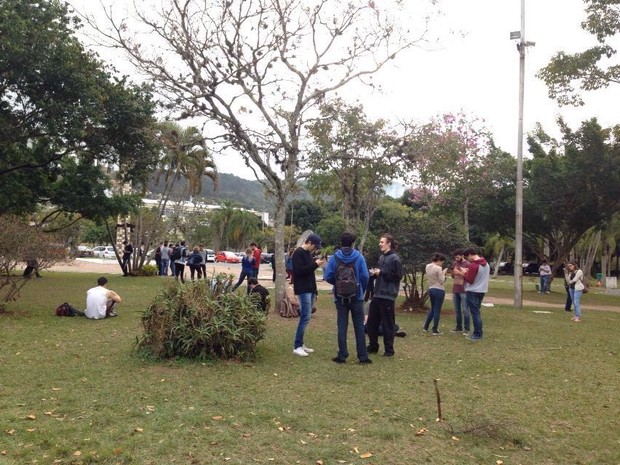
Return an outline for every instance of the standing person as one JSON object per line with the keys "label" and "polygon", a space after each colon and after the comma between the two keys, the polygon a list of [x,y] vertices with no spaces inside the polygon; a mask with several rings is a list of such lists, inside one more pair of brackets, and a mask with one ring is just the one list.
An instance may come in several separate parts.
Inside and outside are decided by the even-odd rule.
{"label": "standing person", "polygon": [[104,276],[97,279],[97,287],[92,288],[87,291],[85,316],[92,319],[100,319],[117,316],[117,314],[114,310],[116,304],[122,301],[120,296],[115,292],[106,288],[108,281]]}
{"label": "standing person", "polygon": [[129,270],[131,257],[133,253],[133,245],[125,239],[123,242],[123,249],[122,262],[123,276],[129,276]]}
{"label": "standing person", "polygon": [[232,291],[234,292],[243,282],[246,278],[248,279],[247,290],[247,294],[249,294],[251,289],[250,282],[250,278],[254,278],[253,271],[254,259],[253,255],[253,251],[251,247],[247,247],[244,257],[242,258],[240,275],[237,283],[233,286]]}
{"label": "standing person", "polygon": [[[338,354],[332,360],[337,363],[345,363],[349,355],[347,344],[348,321],[350,312],[355,336],[357,356],[360,364],[367,364],[372,363],[368,356],[365,340],[364,323],[364,297],[369,277],[369,273],[364,259],[360,252],[352,247],[356,238],[352,233],[344,232],[341,236],[341,246],[328,261],[324,274],[324,280],[333,285],[334,301],[337,310]],[[339,287],[345,287],[338,283],[339,277],[347,275],[348,267],[354,272],[356,288],[354,297],[345,297],[339,294]]]}
{"label": "standing person", "polygon": [[154,253],[154,257],[157,269],[157,274],[161,276],[161,268],[162,264],[161,255],[161,248],[163,247],[163,243],[160,242]]}
{"label": "standing person", "polygon": [[203,279],[206,279],[206,268],[207,256],[207,252],[204,247],[204,244],[199,244],[199,251],[201,258],[200,269],[202,273]]}
{"label": "standing person", "polygon": [[541,294],[545,293],[546,294],[550,294],[551,268],[546,259],[543,259],[541,266],[539,267],[540,283],[540,289],[539,293]]}
{"label": "standing person", "polygon": [[568,264],[566,264],[565,263],[563,273],[564,271],[564,285],[566,293],[565,307],[565,311],[567,312],[571,312],[572,303],[572,299],[570,293],[570,272],[568,268]]}
{"label": "standing person", "polygon": [[484,297],[488,290],[488,286],[490,275],[490,267],[484,258],[479,256],[473,248],[468,248],[463,251],[463,256],[470,264],[469,268],[465,268],[455,269],[453,272],[464,277],[467,302],[471,316],[474,328],[473,334],[467,337],[474,342],[483,338],[483,325],[481,315],[481,305]]}
{"label": "standing person", "polygon": [[192,250],[191,254],[187,258],[187,262],[186,262],[190,269],[191,280],[194,281],[195,277],[196,273],[199,280],[202,278],[202,271],[200,265],[202,261],[202,257],[200,254],[198,246],[195,246]]}
{"label": "standing person", "polygon": [[168,241],[164,241],[163,245],[161,248],[161,263],[160,276],[168,276],[168,270],[170,261],[171,251]]}
{"label": "standing person", "polygon": [[470,331],[470,315],[467,302],[463,276],[454,273],[454,270],[461,268],[467,269],[469,266],[469,262],[463,258],[462,251],[461,249],[456,249],[453,253],[454,260],[451,267],[451,275],[453,279],[452,296],[456,322],[455,328],[450,331],[455,333],[458,332],[468,335]]}
{"label": "standing person", "polygon": [[300,304],[300,318],[295,336],[293,354],[304,357],[315,351],[304,344],[304,338],[305,330],[310,320],[313,306],[317,293],[315,270],[326,263],[323,258],[314,259],[312,253],[322,247],[321,238],[316,234],[310,234],[303,245],[297,248],[293,254],[293,269],[295,277],[294,286],[295,293],[298,297]]}
{"label": "standing person", "polygon": [[580,303],[581,297],[585,288],[583,271],[580,270],[576,261],[570,261],[567,266],[569,275],[568,278],[570,296],[574,307],[575,314],[571,319],[576,322],[581,322],[581,308]]}
{"label": "standing person", "polygon": [[174,261],[174,275],[176,280],[180,280],[184,284],[184,272],[185,266],[187,259],[187,250],[185,244],[187,243],[183,240],[177,248],[176,246],[172,256],[172,258]]}
{"label": "standing person", "polygon": [[385,234],[380,238],[379,246],[381,253],[378,263],[378,267],[370,270],[370,275],[375,277],[374,292],[369,309],[369,314],[366,326],[369,338],[369,344],[367,349],[369,353],[377,353],[379,349],[378,339],[379,325],[383,327],[384,356],[390,357],[394,355],[395,317],[394,305],[400,289],[400,281],[403,276],[403,268],[399,257],[396,253],[398,244],[390,234]]}
{"label": "standing person", "polygon": [[445,298],[445,293],[444,284],[448,270],[447,268],[441,269],[445,261],[445,255],[436,252],[432,257],[431,262],[426,265],[426,273],[428,280],[428,290],[431,303],[431,308],[429,312],[423,328],[424,332],[428,331],[431,321],[433,322],[432,335],[436,336],[440,335],[438,325],[439,325],[441,309]]}
{"label": "standing person", "polygon": [[25,268],[23,273],[23,277],[30,278],[31,278],[33,273],[37,278],[41,278],[42,277],[39,272],[39,267],[38,260],[35,258],[30,258],[26,260],[26,268]]}
{"label": "standing person", "polygon": [[253,251],[254,262],[253,265],[253,277],[257,278],[258,279],[259,270],[261,262],[261,257],[262,251],[259,247],[254,241],[250,245]]}

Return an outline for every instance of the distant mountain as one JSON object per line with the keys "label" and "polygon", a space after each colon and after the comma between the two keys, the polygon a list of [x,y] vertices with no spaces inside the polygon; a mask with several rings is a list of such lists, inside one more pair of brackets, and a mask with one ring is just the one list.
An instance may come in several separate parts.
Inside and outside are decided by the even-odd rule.
{"label": "distant mountain", "polygon": [[[272,199],[264,195],[264,187],[256,180],[250,180],[244,179],[232,174],[224,173],[219,173],[219,188],[215,191],[213,182],[209,177],[203,177],[202,186],[202,193],[194,199],[209,204],[220,204],[225,201],[229,201],[244,208],[270,212],[272,215],[275,211],[275,205]],[[394,198],[400,198],[406,187],[400,182],[395,181],[385,187],[386,194]],[[148,189],[152,194],[156,195],[161,193],[161,186],[156,186],[153,179],[149,184]],[[178,180],[179,190],[183,190],[187,183],[185,179]],[[304,192],[298,198],[310,199],[309,195]]]}

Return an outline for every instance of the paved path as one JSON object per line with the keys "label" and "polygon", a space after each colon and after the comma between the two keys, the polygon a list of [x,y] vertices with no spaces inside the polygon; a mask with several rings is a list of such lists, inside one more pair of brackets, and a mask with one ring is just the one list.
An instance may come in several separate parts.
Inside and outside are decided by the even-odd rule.
{"label": "paved path", "polygon": [[[90,258],[86,259],[77,259],[67,264],[59,265],[50,268],[50,271],[56,271],[85,272],[106,274],[121,275],[122,272],[116,260],[110,259],[103,259]],[[238,276],[240,272],[240,264],[209,263],[207,266],[207,273],[218,272],[223,272],[232,274]],[[523,306],[528,307],[533,307],[552,308],[560,310],[564,310],[564,305],[549,302],[529,300],[523,300]],[[273,287],[272,278],[272,270],[270,265],[263,264],[260,268],[259,278],[267,288]],[[620,298],[617,305],[610,306],[594,305],[587,304],[587,295],[582,302],[582,308],[585,310],[594,310],[620,312]],[[483,303],[492,303],[498,305],[502,305],[513,306],[513,299],[500,297],[486,296]],[[319,279],[317,283],[319,290],[327,290],[331,289],[331,285]],[[446,299],[451,300],[451,294],[447,292]]]}

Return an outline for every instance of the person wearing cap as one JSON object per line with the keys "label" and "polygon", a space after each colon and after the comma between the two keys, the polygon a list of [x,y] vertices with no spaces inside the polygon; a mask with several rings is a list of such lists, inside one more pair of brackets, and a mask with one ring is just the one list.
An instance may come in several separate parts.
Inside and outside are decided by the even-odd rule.
{"label": "person wearing cap", "polygon": [[297,295],[300,303],[300,318],[295,336],[293,354],[304,357],[315,351],[304,344],[304,338],[305,330],[310,320],[313,306],[317,293],[317,288],[315,274],[315,270],[320,266],[325,265],[325,260],[321,258],[315,259],[312,254],[317,250],[322,249],[321,238],[316,234],[310,234],[303,245],[295,250],[292,257],[293,271],[295,278],[293,283],[295,295]]}
{"label": "person wearing cap", "polygon": [[97,279],[97,286],[92,288],[87,291],[85,316],[92,319],[101,319],[118,316],[114,309],[115,305],[121,302],[121,297],[115,292],[106,288],[108,281],[104,276]]}

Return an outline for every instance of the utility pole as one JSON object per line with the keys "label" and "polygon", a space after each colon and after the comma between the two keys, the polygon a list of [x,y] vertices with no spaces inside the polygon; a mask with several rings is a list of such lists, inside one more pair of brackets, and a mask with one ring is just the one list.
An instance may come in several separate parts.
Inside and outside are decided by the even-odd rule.
{"label": "utility pole", "polygon": [[523,271],[522,262],[523,226],[523,145],[524,127],[523,123],[524,111],[525,58],[527,46],[534,46],[535,42],[527,42],[525,39],[525,0],[521,0],[521,27],[520,32],[512,32],[510,35],[511,39],[520,39],[516,46],[519,53],[519,106],[518,129],[517,162],[516,196],[515,215],[515,249],[514,272],[514,305],[515,309],[522,309],[522,275]]}

